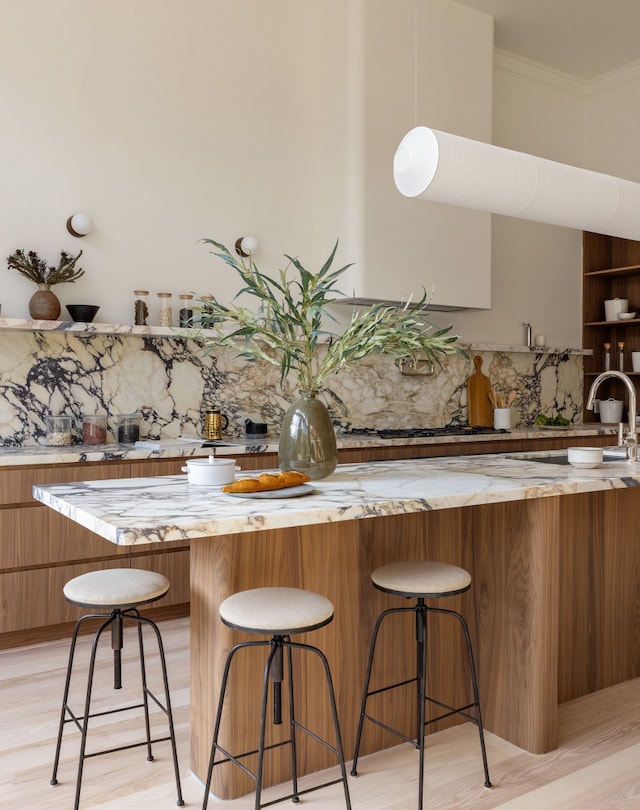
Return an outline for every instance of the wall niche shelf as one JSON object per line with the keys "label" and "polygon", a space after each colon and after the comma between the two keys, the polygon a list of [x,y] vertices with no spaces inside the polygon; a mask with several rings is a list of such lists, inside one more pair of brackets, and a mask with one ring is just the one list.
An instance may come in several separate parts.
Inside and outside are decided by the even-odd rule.
{"label": "wall niche shelf", "polygon": [[[609,342],[611,354],[611,368],[615,369],[618,364],[618,342],[624,342],[624,371],[633,381],[638,393],[640,373],[629,371],[632,367],[631,352],[640,350],[640,317],[627,320],[604,321],[604,301],[613,298],[628,299],[629,311],[640,311],[640,242],[588,232],[583,232],[583,338],[582,345],[593,349],[592,356],[585,359],[584,368],[585,399],[593,379],[604,370],[604,344]],[[628,405],[628,395],[626,387],[621,381],[612,379],[604,382],[598,392],[598,398],[605,399],[612,397],[625,400],[625,412]],[[584,422],[595,422],[594,413],[584,409]]]}
{"label": "wall niche shelf", "polygon": [[[186,337],[198,340],[198,335],[206,336],[214,334],[209,330],[202,330],[198,328],[189,329],[176,327],[142,326],[97,323],[86,323],[67,321],[41,321],[24,319],[0,318],[0,330],[14,331],[53,332],[87,335],[91,334],[145,336],[161,338],[170,337]],[[553,347],[531,347],[520,345],[466,343],[461,341],[459,346],[469,352],[493,352],[540,354],[557,354],[590,355],[592,350],[575,348]]]}
{"label": "wall niche shelf", "polygon": [[195,338],[200,330],[175,327],[145,326],[137,326],[125,324],[87,323],[68,321],[51,321],[5,318],[0,318],[0,329],[11,331],[51,332],[88,335],[92,334],[117,335],[146,336],[162,338],[186,336]]}

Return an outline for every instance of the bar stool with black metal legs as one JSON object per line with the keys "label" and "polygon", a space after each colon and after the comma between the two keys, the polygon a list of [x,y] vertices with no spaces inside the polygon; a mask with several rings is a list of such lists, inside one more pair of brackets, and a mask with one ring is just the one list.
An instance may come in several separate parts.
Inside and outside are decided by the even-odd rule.
{"label": "bar stool with black metal legs", "polygon": [[[78,810],[83,776],[84,761],[91,757],[142,746],[147,747],[147,761],[153,761],[152,744],[170,741],[177,789],[177,806],[183,806],[174,728],[164,650],[159,629],[153,621],[140,615],[138,606],[156,601],[168,592],[170,584],[167,578],[160,574],[146,570],[117,568],[101,570],[81,575],[67,582],[63,590],[65,598],[72,604],[96,611],[82,616],[76,623],[71,641],[51,784],[56,785],[63,733],[66,724],[73,723],[81,732],[80,749],[77,773],[74,810]],[[114,689],[122,689],[122,671],[123,625],[126,620],[137,624],[142,687],[142,702],[109,710],[91,713],[91,702],[96,655],[102,634],[109,628],[113,653]],[[86,754],[89,719],[143,708],[145,728],[144,740]],[[70,707],[68,701],[78,634],[84,623],[92,619],[102,620],[94,635],[92,643],[83,712],[80,716]],[[143,625],[154,631],[158,647],[164,691],[164,703],[148,688],[143,645]],[[151,734],[149,706],[150,698],[166,716],[168,724],[168,736],[152,739]]]}
{"label": "bar stool with black metal legs", "polygon": [[[467,623],[461,614],[452,610],[427,606],[424,600],[465,593],[471,587],[471,575],[460,567],[444,563],[429,561],[408,561],[389,564],[376,569],[371,576],[373,586],[382,592],[418,600],[413,606],[386,609],[379,615],[373,631],[351,773],[356,777],[358,760],[364,721],[368,720],[415,746],[419,751],[418,808],[423,808],[424,782],[424,741],[426,725],[456,714],[460,714],[478,726],[485,781],[485,787],[491,787],[484,738],[477,682],[471,641]],[[427,644],[427,614],[455,617],[459,623],[465,636],[473,696],[473,702],[460,707],[452,707],[426,694]],[[370,683],[378,634],[383,621],[389,616],[398,613],[415,613],[416,641],[416,677],[370,691]],[[367,713],[367,702],[370,696],[401,687],[415,682],[417,686],[417,718],[415,738],[410,738]],[[427,701],[446,711],[427,721],[425,707]]]}
{"label": "bar stool with black metal legs", "polygon": [[[213,771],[215,767],[230,761],[255,781],[255,810],[289,799],[296,803],[301,795],[342,782],[346,808],[350,810],[351,806],[334,690],[328,662],[323,652],[316,647],[291,640],[291,635],[313,631],[327,625],[333,620],[334,610],[332,603],[322,595],[297,588],[267,587],[238,592],[230,596],[221,603],[219,613],[224,624],[238,630],[272,637],[264,640],[239,642],[229,651],[224,667],[202,808],[207,808]],[[230,753],[219,743],[219,733],[232,660],[239,651],[254,647],[269,648],[263,675],[258,748],[244,753]],[[324,669],[335,734],[335,746],[329,743],[301,724],[295,717],[292,660],[292,650],[312,653],[319,658]],[[298,790],[296,739],[298,730],[303,732],[337,756],[341,771],[341,777],[307,789]],[[291,746],[291,768],[292,790],[289,794],[262,804],[261,799],[264,752],[287,745]],[[270,683],[273,689],[273,725],[282,724],[282,682],[288,680],[289,738],[266,745],[267,703]],[[252,772],[241,760],[256,753],[257,757],[256,773]],[[215,761],[219,752],[221,759]]]}

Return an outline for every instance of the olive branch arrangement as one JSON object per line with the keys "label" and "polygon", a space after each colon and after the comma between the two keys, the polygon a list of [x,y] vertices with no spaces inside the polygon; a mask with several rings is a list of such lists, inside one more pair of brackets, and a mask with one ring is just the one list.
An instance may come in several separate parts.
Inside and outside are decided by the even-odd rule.
{"label": "olive branch arrangement", "polygon": [[38,253],[34,251],[25,252],[19,249],[7,258],[9,268],[14,269],[34,283],[52,285],[69,282],[74,282],[84,274],[84,269],[75,267],[82,254],[82,250],[75,257],[64,251],[60,251],[60,258],[57,266],[47,266],[47,262],[39,257]]}
{"label": "olive branch arrangement", "polygon": [[[452,353],[466,354],[456,343],[458,335],[449,335],[451,326],[439,330],[424,320],[430,301],[426,293],[413,305],[410,300],[396,305],[380,303],[354,314],[342,335],[326,331],[323,322],[325,317],[336,321],[326,308],[345,296],[335,285],[350,265],[331,270],[338,245],[337,241],[329,257],[317,273],[308,272],[298,259],[285,254],[289,265],[274,278],[259,271],[251,256],[237,258],[222,244],[210,239],[202,239],[203,243],[214,246],[213,255],[221,259],[238,273],[244,285],[233,300],[245,292],[259,301],[257,313],[237,304],[225,305],[212,296],[200,301],[201,323],[212,327],[216,334],[215,339],[200,332],[199,337],[208,349],[223,345],[237,349],[240,355],[250,361],[263,360],[280,368],[280,385],[290,372],[295,376],[301,389],[308,392],[318,391],[326,377],[336,373],[350,363],[377,352],[391,356],[398,362],[407,358],[414,362],[425,358],[441,365],[440,356]],[[237,327],[230,333],[221,328],[228,322]],[[297,277],[287,277],[291,266],[297,271]]]}

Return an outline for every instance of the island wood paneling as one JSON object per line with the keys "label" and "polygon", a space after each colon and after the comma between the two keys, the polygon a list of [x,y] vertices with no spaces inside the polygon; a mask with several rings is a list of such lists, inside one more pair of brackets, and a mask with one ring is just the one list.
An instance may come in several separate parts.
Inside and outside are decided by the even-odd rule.
{"label": "island wood paneling", "polygon": [[[475,648],[485,728],[531,752],[543,753],[556,748],[558,703],[640,675],[640,501],[638,487],[581,495],[568,495],[212,539],[192,543],[192,695],[197,696],[192,708],[192,769],[202,777],[206,768],[220,669],[229,646],[247,635],[230,632],[218,619],[218,603],[233,591],[270,584],[302,586],[326,594],[337,608],[334,623],[307,637],[326,651],[334,672],[346,754],[352,752],[370,633],[378,611],[399,601],[372,588],[369,575],[376,566],[398,559],[438,559],[463,565],[473,576],[471,592],[446,602],[459,607],[468,618]],[[442,619],[429,622],[431,692],[453,703],[468,691],[467,672],[457,629]],[[233,699],[224,729],[240,751],[255,744],[255,704],[259,685],[260,655],[233,676]],[[412,672],[413,629],[395,622],[381,638],[381,676],[402,679]],[[323,734],[331,735],[317,672],[301,667],[310,712]],[[395,721],[411,734],[413,703],[411,692],[383,698],[382,718]],[[233,796],[251,789],[242,777],[222,769],[214,788],[218,796]],[[385,731],[365,725],[364,752],[387,747],[395,741]],[[327,766],[327,756],[302,745],[304,767],[312,770]],[[287,776],[285,761],[271,766],[268,778],[279,782]]]}
{"label": "island wood paneling", "polygon": [[562,546],[561,561],[560,618],[559,701],[564,702],[640,675],[640,530],[640,498],[637,486],[611,491],[605,494],[592,493],[563,498],[564,507],[561,513],[560,537]]}
{"label": "island wood paneling", "polygon": [[487,729],[534,753],[543,753],[557,746],[558,623],[562,618],[559,614],[559,512],[562,498],[552,497],[531,500],[487,505],[465,510],[466,555],[463,564],[473,575],[472,593],[476,609],[471,611],[470,620],[474,622],[482,705]]}
{"label": "island wood paneling", "polygon": [[[232,592],[267,585],[287,585],[308,588],[327,595],[335,604],[335,622],[305,638],[323,648],[333,668],[346,753],[352,753],[370,636],[377,615],[382,608],[409,604],[372,588],[369,575],[375,567],[395,560],[436,559],[466,566],[474,576],[471,593],[437,601],[437,606],[458,608],[468,617],[476,649],[485,722],[490,729],[530,751],[543,752],[557,745],[558,576],[558,497],[531,501],[379,518],[202,540],[192,543],[192,693],[193,697],[191,767],[202,779],[206,771],[215,702],[223,659],[231,644],[248,637],[225,628],[218,618],[219,603]],[[454,706],[470,702],[470,689],[462,638],[455,618],[429,617],[429,691]],[[259,691],[260,655],[233,674],[233,697],[222,729],[227,743],[236,753],[256,746],[256,702]],[[376,686],[412,676],[415,664],[413,621],[399,622],[396,616],[380,640]],[[414,734],[415,693],[409,687],[404,692],[379,697],[381,718]],[[314,728],[330,737],[330,725],[317,672],[302,665],[300,672]],[[247,792],[251,787],[239,772],[221,769],[214,786],[215,794],[226,798]],[[366,724],[363,753],[392,745],[396,739],[371,724]],[[301,743],[303,769],[314,770],[329,765],[326,754]],[[287,775],[285,756],[268,771],[270,781],[282,781]]]}

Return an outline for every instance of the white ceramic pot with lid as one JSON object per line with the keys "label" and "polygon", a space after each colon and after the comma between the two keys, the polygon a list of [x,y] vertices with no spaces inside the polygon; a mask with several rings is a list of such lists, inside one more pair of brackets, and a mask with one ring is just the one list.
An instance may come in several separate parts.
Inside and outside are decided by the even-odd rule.
{"label": "white ceramic pot with lid", "polygon": [[606,321],[615,321],[619,319],[619,313],[628,313],[628,299],[618,298],[604,300],[605,318]]}
{"label": "white ceramic pot with lid", "polygon": [[237,468],[235,459],[229,459],[215,458],[212,454],[207,458],[202,458],[190,459],[186,461],[186,467],[182,468],[183,472],[187,472],[189,483],[194,485],[203,486],[223,486],[233,482],[235,477],[235,472]]}

